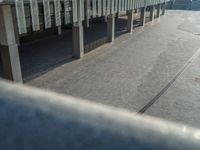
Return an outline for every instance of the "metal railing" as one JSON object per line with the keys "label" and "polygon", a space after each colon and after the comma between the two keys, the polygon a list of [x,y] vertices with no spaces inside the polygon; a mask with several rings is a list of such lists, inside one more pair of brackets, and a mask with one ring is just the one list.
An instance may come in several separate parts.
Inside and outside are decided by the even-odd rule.
{"label": "metal railing", "polygon": [[0,81],[0,149],[5,150],[17,149],[24,150],[30,149],[45,150],[65,149],[76,150],[128,150],[138,149],[143,150],[157,149],[168,150],[200,150],[200,130],[184,125],[176,124],[143,115],[141,115],[116,108],[90,102],[85,100],[81,100],[76,98],[43,91],[16,84]]}

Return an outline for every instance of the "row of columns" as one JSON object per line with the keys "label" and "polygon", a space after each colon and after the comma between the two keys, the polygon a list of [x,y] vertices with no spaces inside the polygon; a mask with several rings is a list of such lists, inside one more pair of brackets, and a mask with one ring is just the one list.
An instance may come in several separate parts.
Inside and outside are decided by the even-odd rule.
{"label": "row of columns", "polygon": [[[128,32],[131,32],[132,34],[133,28],[134,13],[133,10],[129,10],[127,13],[128,19],[127,28]],[[142,7],[144,8],[141,8],[140,15],[140,25],[143,26],[145,25],[146,19],[146,7]],[[162,5],[160,4],[157,5],[157,12],[156,17],[159,18],[160,18],[161,12],[161,5],[162,7],[162,15],[166,14],[165,13],[166,8],[166,4],[164,2]],[[153,21],[155,17],[155,10],[156,6],[155,5],[151,5],[153,6],[150,6],[150,21]],[[135,12],[137,12],[136,10]]]}
{"label": "row of columns", "polygon": [[[76,23],[74,23],[73,28],[73,33],[74,39],[73,37],[74,49],[74,57],[79,58],[83,57],[84,53],[84,46],[83,39],[84,37],[83,32],[83,28],[82,21],[80,21]],[[107,29],[107,36],[108,42],[112,42],[114,41],[115,29],[115,14],[111,14],[107,16],[106,15]],[[130,10],[127,12],[128,18],[127,28],[128,32],[132,32],[133,30],[134,10]],[[146,17],[146,7],[142,8],[141,7],[140,25],[143,26],[145,25]],[[150,6],[150,21],[153,21],[155,16],[155,6]],[[157,17],[160,18],[161,10],[161,4],[158,4],[157,7]],[[163,16],[165,13],[166,5],[167,4],[163,3],[162,8],[162,12]],[[81,14],[81,12],[79,8],[78,9],[78,14],[79,20],[81,20],[80,16]],[[89,25],[89,20],[87,17],[86,22],[87,28]],[[78,0],[78,7],[80,7],[80,0]]]}
{"label": "row of columns", "polygon": [[[19,56],[17,37],[15,25],[14,16],[12,12],[12,6],[10,5],[0,5],[0,46],[1,58],[3,66],[4,77],[10,80],[17,82],[23,82],[22,77],[20,61]],[[84,41],[83,26],[81,17],[82,13],[81,8],[81,0],[77,1],[78,10],[77,15],[78,13],[78,21],[73,24],[73,56],[76,58],[82,58],[84,55]],[[114,41],[115,33],[115,15],[114,13],[107,16],[107,36],[108,42],[112,42]],[[128,32],[132,33],[133,29],[134,13],[136,12],[133,10],[129,10],[127,13],[128,16],[127,27]],[[146,7],[142,8],[141,7],[140,25],[143,26],[145,25],[146,13]],[[155,6],[150,6],[150,21],[153,21],[154,19]],[[158,19],[160,17],[161,9],[161,4],[157,4],[157,15]],[[162,6],[162,13],[164,16],[166,6],[164,3]],[[61,34],[61,27],[58,27],[58,34]]]}

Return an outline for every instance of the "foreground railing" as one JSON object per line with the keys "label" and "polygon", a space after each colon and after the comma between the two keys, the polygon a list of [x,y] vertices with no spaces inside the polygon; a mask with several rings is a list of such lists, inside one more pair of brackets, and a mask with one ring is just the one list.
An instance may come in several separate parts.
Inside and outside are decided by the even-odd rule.
{"label": "foreground railing", "polygon": [[41,150],[56,150],[60,149],[79,150],[131,150],[135,149],[146,150],[154,149],[171,150],[200,150],[200,130],[183,125],[175,124],[154,118],[145,116],[138,115],[134,113],[86,101],[67,96],[60,95],[53,93],[41,91],[37,89],[30,88],[20,85],[8,83],[0,80],[0,149],[5,150],[17,149],[24,150],[30,149]]}

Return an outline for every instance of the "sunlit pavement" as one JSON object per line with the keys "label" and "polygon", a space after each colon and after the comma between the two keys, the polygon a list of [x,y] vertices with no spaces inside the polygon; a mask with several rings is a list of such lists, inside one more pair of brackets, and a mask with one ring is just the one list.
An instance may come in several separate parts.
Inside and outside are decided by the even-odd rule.
{"label": "sunlit pavement", "polygon": [[126,109],[133,111],[145,113],[155,116],[200,127],[200,61],[198,56],[198,52],[200,47],[200,24],[200,12],[186,11],[167,11],[166,15],[162,16],[160,21],[155,20],[154,25],[148,23],[144,29],[135,29],[132,35],[127,33],[120,36],[111,44],[107,44],[85,55],[84,59],[78,60],[72,60],[65,63],[26,83],[26,84],[86,99],[93,101]]}

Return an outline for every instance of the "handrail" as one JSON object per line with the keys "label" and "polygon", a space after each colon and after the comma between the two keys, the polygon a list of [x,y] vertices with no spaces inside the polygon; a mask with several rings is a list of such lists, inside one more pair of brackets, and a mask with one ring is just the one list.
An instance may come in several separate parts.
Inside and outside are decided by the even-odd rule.
{"label": "handrail", "polygon": [[146,150],[152,149],[173,150],[200,150],[200,130],[185,125],[175,124],[151,117],[130,112],[116,108],[83,100],[68,96],[61,95],[28,87],[22,85],[10,83],[0,80],[0,149],[5,150],[16,149],[25,150],[29,149],[46,150],[64,149],[77,150],[113,150],[118,149],[131,150],[135,149]]}

